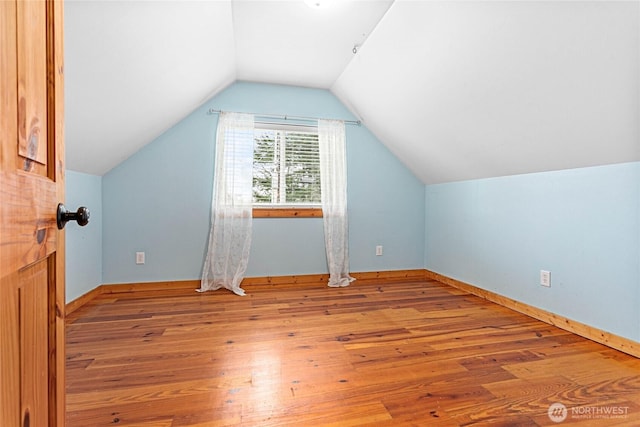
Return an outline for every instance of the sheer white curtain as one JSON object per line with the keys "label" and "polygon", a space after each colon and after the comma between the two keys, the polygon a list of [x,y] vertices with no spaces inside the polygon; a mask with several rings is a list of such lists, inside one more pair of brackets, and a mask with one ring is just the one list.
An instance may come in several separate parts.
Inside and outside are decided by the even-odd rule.
{"label": "sheer white curtain", "polygon": [[318,120],[319,148],[321,176],[321,191],[326,251],[329,271],[330,276],[328,286],[333,287],[341,287],[348,286],[354,279],[349,274],[348,237],[347,204],[346,190],[347,180],[345,137],[345,127],[344,122],[336,120]]}
{"label": "sheer white curtain", "polygon": [[251,241],[252,219],[252,184],[254,129],[254,115],[222,112],[219,118],[217,129],[211,226],[207,253],[204,265],[200,291],[216,290],[223,287],[239,295],[245,295],[244,290],[240,287],[248,262]]}

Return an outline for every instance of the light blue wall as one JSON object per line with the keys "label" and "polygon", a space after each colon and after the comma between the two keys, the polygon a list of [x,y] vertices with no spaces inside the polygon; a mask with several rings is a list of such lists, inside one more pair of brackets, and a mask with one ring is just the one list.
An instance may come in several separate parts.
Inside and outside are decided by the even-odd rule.
{"label": "light blue wall", "polygon": [[[425,193],[425,267],[431,270],[633,340],[640,341],[640,206],[640,163],[623,164],[427,186]],[[551,271],[551,288],[544,288],[539,283],[540,269]]]}
{"label": "light blue wall", "polygon": [[66,301],[69,302],[90,291],[102,283],[102,177],[67,170],[65,183],[66,197],[65,206],[71,211],[76,211],[78,207],[84,206],[90,209],[90,223],[83,227],[78,226],[76,222],[68,222],[65,228],[66,242],[65,260],[66,278]]}
{"label": "light blue wall", "polygon": [[[236,111],[348,119],[355,119],[329,91],[296,87],[239,82],[232,85],[103,177],[104,222],[103,251],[104,283],[119,283],[195,279],[200,277],[209,229],[217,116],[205,114],[209,108]],[[348,195],[351,271],[373,271],[423,268],[424,252],[424,186],[365,127],[347,126]],[[321,219],[263,219],[254,220],[252,247],[247,276],[261,276],[323,273],[327,271]],[[147,260],[145,265],[135,265],[135,251],[145,251]],[[384,245],[384,256],[375,257],[375,245]]]}
{"label": "light blue wall", "polygon": [[[424,187],[365,127],[347,126],[348,189],[351,271],[371,271],[426,268],[543,309],[640,342],[640,162],[435,185]],[[200,277],[209,228],[216,116],[205,113],[210,108],[227,110],[354,119],[345,108],[329,91],[243,82],[235,83],[102,178],[71,171],[67,171],[67,204],[71,209],[84,204],[92,209],[91,223],[84,230],[71,223],[67,228],[67,302],[101,284],[193,279]],[[326,273],[322,219],[256,219],[248,276]],[[540,269],[551,270],[551,288],[539,286]],[[135,251],[146,251],[146,265],[135,265]],[[384,245],[384,256],[376,258],[374,249],[377,244]]]}

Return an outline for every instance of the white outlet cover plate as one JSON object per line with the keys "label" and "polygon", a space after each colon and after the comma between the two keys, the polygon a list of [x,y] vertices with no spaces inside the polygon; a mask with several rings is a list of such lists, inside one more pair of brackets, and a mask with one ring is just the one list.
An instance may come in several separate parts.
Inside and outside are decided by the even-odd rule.
{"label": "white outlet cover plate", "polygon": [[550,271],[542,270],[540,270],[540,285],[547,287],[550,287]]}

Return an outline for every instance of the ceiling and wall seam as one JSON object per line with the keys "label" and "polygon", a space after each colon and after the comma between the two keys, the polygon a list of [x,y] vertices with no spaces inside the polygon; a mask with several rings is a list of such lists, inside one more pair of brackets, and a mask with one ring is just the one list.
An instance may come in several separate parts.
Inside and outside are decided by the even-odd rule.
{"label": "ceiling and wall seam", "polygon": [[389,7],[381,18],[372,29],[366,36],[364,40],[359,44],[355,44],[353,48],[357,50],[349,61],[343,68],[343,69],[337,77],[331,84],[327,89],[332,90],[336,83],[341,78],[345,71],[349,68],[351,64],[357,57],[366,44],[369,39],[382,24],[391,11],[394,7],[398,0],[393,0],[389,6]]}

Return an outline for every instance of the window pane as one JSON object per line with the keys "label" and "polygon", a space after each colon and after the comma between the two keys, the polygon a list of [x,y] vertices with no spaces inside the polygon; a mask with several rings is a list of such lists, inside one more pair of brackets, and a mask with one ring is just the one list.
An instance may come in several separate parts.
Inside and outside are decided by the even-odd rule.
{"label": "window pane", "polygon": [[318,144],[318,138],[317,134],[286,132],[286,202],[297,204],[320,203],[320,174]]}
{"label": "window pane", "polygon": [[272,187],[272,181],[277,177],[278,171],[277,164],[274,163],[275,157],[275,131],[263,130],[256,130],[255,137],[254,153],[253,172],[253,203],[277,203],[273,200]]}
{"label": "window pane", "polygon": [[265,129],[256,129],[254,150],[253,197],[254,204],[276,204],[295,205],[308,204],[319,205],[321,201],[319,156],[318,147],[318,133]]}

